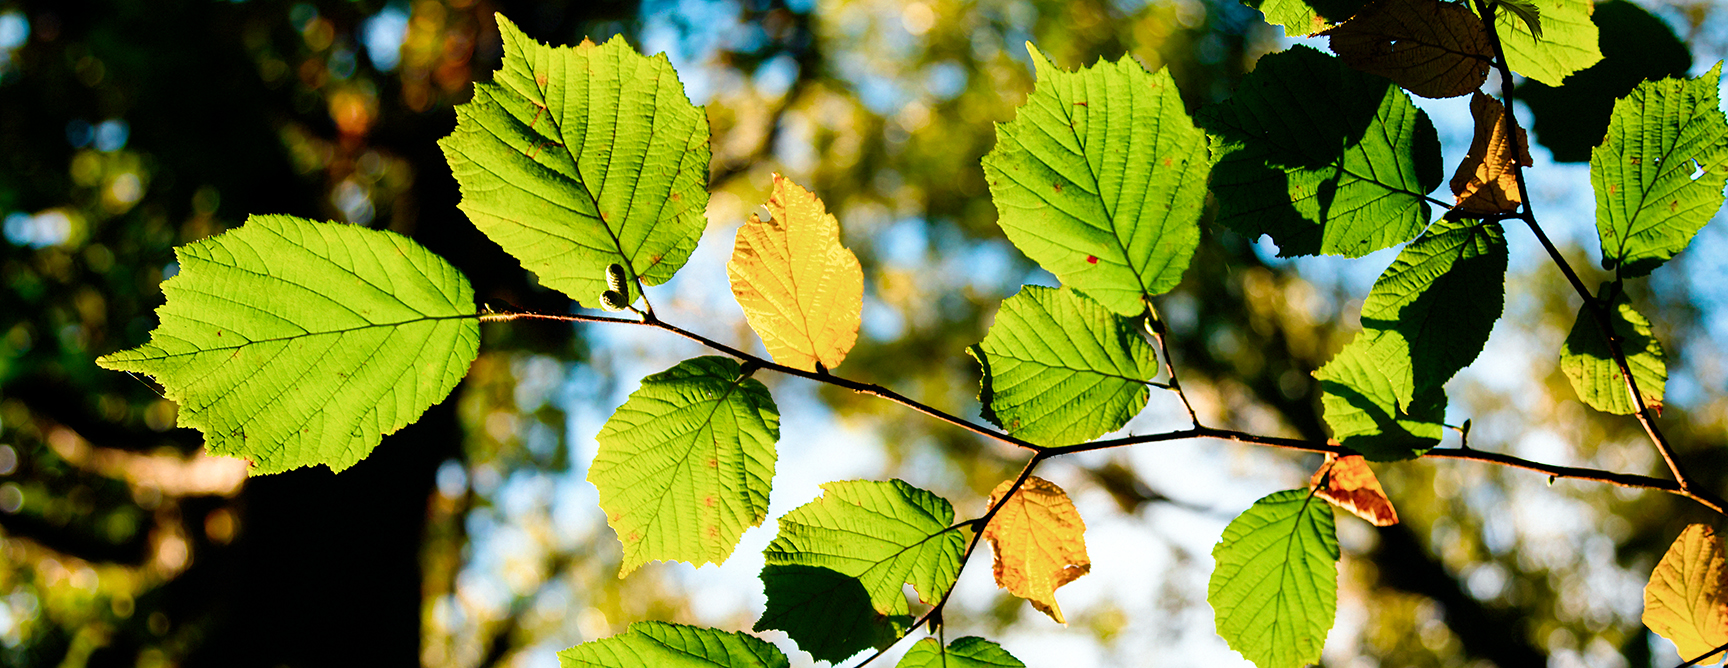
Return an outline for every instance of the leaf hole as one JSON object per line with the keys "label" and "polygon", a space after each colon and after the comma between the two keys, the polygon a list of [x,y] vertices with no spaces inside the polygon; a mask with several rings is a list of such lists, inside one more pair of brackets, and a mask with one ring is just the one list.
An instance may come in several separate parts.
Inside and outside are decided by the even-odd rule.
{"label": "leaf hole", "polygon": [[1694,169],[1690,175],[1690,180],[1695,181],[1702,177],[1706,171],[1702,165],[1698,160],[1694,159],[1691,162]]}

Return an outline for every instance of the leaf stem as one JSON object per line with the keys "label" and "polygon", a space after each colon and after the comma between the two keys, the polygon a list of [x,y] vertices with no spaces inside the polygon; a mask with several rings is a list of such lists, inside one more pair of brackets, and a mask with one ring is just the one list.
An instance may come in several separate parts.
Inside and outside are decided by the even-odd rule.
{"label": "leaf stem", "polygon": [[1180,385],[1165,337],[1167,327],[1160,317],[1149,296],[1142,295],[1142,301],[1146,309],[1145,329],[1154,338],[1159,348],[1159,355],[1163,361],[1168,380],[1168,389],[1175,392],[1181,401],[1193,425],[1197,428],[1202,427],[1196,411]]}

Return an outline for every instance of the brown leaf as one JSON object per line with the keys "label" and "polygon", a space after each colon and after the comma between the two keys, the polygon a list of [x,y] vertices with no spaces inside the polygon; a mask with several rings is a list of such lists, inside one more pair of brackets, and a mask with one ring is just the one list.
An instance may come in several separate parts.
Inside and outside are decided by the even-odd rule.
{"label": "brown leaf", "polygon": [[1655,568],[1645,589],[1643,622],[1653,631],[1675,643],[1681,658],[1691,660],[1728,642],[1728,590],[1724,581],[1725,560],[1721,542],[1709,526],[1693,523],[1681,533]]}
{"label": "brown leaf", "polygon": [[1325,462],[1311,479],[1310,484],[1316,495],[1376,526],[1391,526],[1398,522],[1397,513],[1364,457],[1360,455],[1352,455],[1340,458],[1329,454]]}
{"label": "brown leaf", "polygon": [[1378,0],[1364,7],[1356,16],[1340,26],[1327,31],[1332,50],[1351,67],[1388,78],[1417,95],[1433,98],[1455,97],[1477,90],[1485,80],[1491,64],[1492,48],[1480,19],[1463,5],[1435,0]]}
{"label": "brown leaf", "polygon": [[[984,537],[990,541],[994,552],[994,574],[999,586],[1024,599],[1059,623],[1066,623],[1054,597],[1054,590],[1090,571],[1090,562],[1084,546],[1084,523],[1070,499],[1058,485],[1036,477],[1030,477],[1003,506],[984,530]],[[1002,483],[991,493],[992,506],[1013,484],[1011,480]]]}
{"label": "brown leaf", "polygon": [[[1475,120],[1475,135],[1467,156],[1460,164],[1450,184],[1458,200],[1454,212],[1477,216],[1514,212],[1522,202],[1514,162],[1514,147],[1508,140],[1508,128],[1502,104],[1493,98],[1478,92],[1472,97],[1471,110]],[[1527,167],[1531,165],[1526,133],[1519,127],[1516,155],[1522,158],[1517,164]]]}

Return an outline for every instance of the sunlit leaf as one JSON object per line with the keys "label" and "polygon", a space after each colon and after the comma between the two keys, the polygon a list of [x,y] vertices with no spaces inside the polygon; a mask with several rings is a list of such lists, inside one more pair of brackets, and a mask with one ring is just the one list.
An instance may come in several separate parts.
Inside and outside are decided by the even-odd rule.
{"label": "sunlit leaf", "polygon": [[862,269],[853,253],[840,244],[838,221],[826,211],[820,199],[788,179],[775,174],[773,192],[766,204],[773,219],[763,222],[755,214],[738,230],[733,255],[727,267],[732,289],[749,322],[777,362],[808,371],[837,368],[855,342],[860,322],[863,287]]}
{"label": "sunlit leaf", "polygon": [[1695,235],[1724,205],[1723,185],[1728,181],[1728,121],[1719,107],[1718,88],[1721,63],[1696,79],[1667,79],[1641,84],[1628,96],[1615,104],[1606,140],[1591,156],[1591,180],[1597,198],[1597,225],[1605,265],[1625,277],[1645,275],[1684,249]]}
{"label": "sunlit leaf", "polygon": [[1334,254],[1356,257],[1412,239],[1429,223],[1429,211],[1423,197],[1442,181],[1438,138],[1426,115],[1414,107],[1405,93],[1385,79],[1357,71],[1307,46],[1295,46],[1287,51],[1262,57],[1232,98],[1202,114],[1200,122],[1210,134],[1216,161],[1211,184],[1220,206],[1217,220],[1252,238],[1270,234],[1283,256]]}
{"label": "sunlit leaf", "polygon": [[1025,668],[1025,664],[1011,655],[994,642],[974,636],[968,636],[957,639],[944,648],[936,638],[924,638],[915,643],[898,664],[896,668]]}
{"label": "sunlit leaf", "polygon": [[1531,165],[1527,138],[1523,128],[1518,128],[1516,145],[1511,139],[1503,105],[1493,98],[1477,92],[1472,98],[1470,108],[1475,121],[1474,137],[1467,155],[1459,165],[1450,184],[1457,202],[1453,211],[1474,217],[1515,212],[1524,200],[1518,185],[1515,164],[1527,167]]}
{"label": "sunlit leaf", "polygon": [[625,632],[610,637],[581,644],[559,652],[558,657],[561,668],[639,668],[651,666],[658,668],[787,668],[790,664],[785,655],[768,642],[745,634],[653,621],[632,623]]}
{"label": "sunlit leaf", "polygon": [[1282,27],[1286,35],[1292,37],[1314,35],[1334,26],[1356,14],[1365,5],[1365,0],[1242,0],[1243,4],[1259,10],[1267,23]]}
{"label": "sunlit leaf", "polygon": [[1015,435],[1036,443],[1053,445],[1086,441],[1121,427],[1145,406],[1149,394],[1146,383],[1158,373],[1158,366],[1152,347],[1134,330],[1130,320],[1115,315],[1085,295],[1068,288],[1026,287],[1003,302],[984,341],[968,350],[981,364],[984,378],[980,398],[986,418]]}
{"label": "sunlit leaf", "polygon": [[[823,496],[780,517],[778,537],[764,550],[768,603],[756,630],[780,629],[819,659],[840,661],[884,636],[898,637],[890,623],[909,612],[902,586],[912,584],[922,601],[932,604],[941,599],[956,580],[965,544],[964,536],[953,526],[953,507],[941,497],[898,480],[885,482],[863,481],[830,482],[822,485]],[[836,601],[829,591],[844,595],[847,601]],[[854,580],[857,588],[841,583],[841,578]],[[865,593],[860,604],[854,602],[858,592]],[[877,627],[877,632],[852,632]]]}
{"label": "sunlit leaf", "polygon": [[272,473],[321,464],[339,472],[366,457],[385,435],[407,426],[454,388],[477,355],[479,333],[473,294],[467,279],[447,262],[404,236],[346,224],[314,222],[287,216],[255,215],[239,228],[176,249],[180,272],[162,285],[167,301],[156,312],[161,321],[146,345],[98,358],[100,367],[153,375],[179,407],[178,423],[201,430],[210,453],[251,459],[251,473]]}
{"label": "sunlit leaf", "polygon": [[649,376],[605,424],[597,437],[599,448],[586,477],[599,491],[599,503],[624,547],[620,578],[651,560],[680,560],[694,564],[721,563],[730,555],[744,529],[760,524],[766,514],[779,434],[779,413],[765,385],[742,375],[740,365],[731,359],[711,356],[688,359],[666,371]]}
{"label": "sunlit leaf", "polygon": [[1205,135],[1193,126],[1169,72],[1147,73],[1131,56],[1070,72],[1057,68],[1028,43],[1039,82],[1011,122],[998,124],[996,146],[982,161],[1002,229],[1014,245],[1069,286],[1082,290],[1115,312],[1126,315],[1143,312],[1143,296],[1163,294],[1179,283],[1199,242],[1198,220],[1205,202],[1209,164]]}
{"label": "sunlit leaf", "polygon": [[1311,478],[1310,485],[1316,495],[1376,526],[1390,526],[1398,523],[1396,511],[1366,460],[1361,455],[1351,455],[1343,457],[1328,454],[1325,462]]}
{"label": "sunlit leaf", "polygon": [[1481,20],[1463,5],[1435,0],[1378,0],[1369,4],[1351,20],[1326,32],[1331,48],[1344,62],[1357,69],[1389,78],[1414,94],[1432,98],[1454,97],[1476,91],[1485,80],[1492,63],[1493,50]]}
{"label": "sunlit leaf", "polygon": [[[1084,538],[1085,524],[1067,495],[1058,485],[1036,477],[1029,477],[1018,491],[1003,506],[983,532],[993,547],[995,580],[999,586],[1024,599],[1059,623],[1067,623],[1053,595],[1056,589],[1089,572],[1091,565],[1086,553]],[[1012,486],[1010,479],[997,486],[990,497],[992,506]]]}
{"label": "sunlit leaf", "polygon": [[1333,624],[1336,608],[1337,561],[1340,555],[1331,507],[1305,489],[1278,492],[1261,499],[1227,526],[1212,554],[1216,564],[1209,583],[1208,602],[1214,607],[1217,632],[1231,647],[1260,668],[1295,668],[1319,662],[1327,633]]}
{"label": "sunlit leaf", "polygon": [[502,15],[497,16],[504,60],[491,83],[476,83],[473,100],[457,107],[456,131],[439,142],[462,192],[460,207],[478,228],[535,274],[540,282],[588,306],[600,305],[607,265],[617,263],[648,286],[663,283],[687,261],[705,227],[710,129],[704,110],[691,104],[666,56],[641,57],[619,36],[599,46],[586,42],[574,47],[548,47],[528,37]]}
{"label": "sunlit leaf", "polygon": [[[1728,643],[1728,585],[1724,579],[1728,574],[1721,542],[1712,528],[1702,524],[1690,524],[1677,538],[1656,566],[1644,591],[1643,623],[1659,635],[1673,642],[1682,658],[1691,660]],[[1722,660],[1718,654],[1712,662],[1698,661],[1697,665],[1711,665]]]}
{"label": "sunlit leaf", "polygon": [[1598,30],[1591,17],[1594,7],[1593,0],[1530,0],[1540,17],[1541,36],[1536,35],[1533,25],[1525,20],[1520,11],[1496,11],[1495,24],[1509,68],[1514,72],[1551,86],[1560,86],[1569,75],[1590,67],[1601,60]]}
{"label": "sunlit leaf", "polygon": [[1314,375],[1321,382],[1324,419],[1332,430],[1334,439],[1376,461],[1392,461],[1416,457],[1437,444],[1443,433],[1446,398],[1439,386],[1416,393],[1412,401],[1400,404],[1394,388],[1394,379],[1379,361],[1387,356],[1382,351],[1395,348],[1388,332],[1364,330]]}
{"label": "sunlit leaf", "polygon": [[[1638,412],[1624,378],[1599,325],[1586,306],[1580,309],[1572,329],[1562,347],[1560,365],[1581,400],[1592,407],[1613,414],[1628,415]],[[1663,401],[1666,377],[1665,352],[1653,333],[1650,322],[1634,308],[1622,292],[1609,310],[1610,320],[1645,404],[1659,410]]]}

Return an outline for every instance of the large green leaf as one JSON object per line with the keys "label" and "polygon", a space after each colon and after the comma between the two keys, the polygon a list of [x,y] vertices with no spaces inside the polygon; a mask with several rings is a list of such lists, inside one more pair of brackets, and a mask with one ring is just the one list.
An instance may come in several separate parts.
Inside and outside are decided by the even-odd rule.
{"label": "large green leaf", "polygon": [[1003,302],[984,341],[968,349],[983,368],[983,383],[980,396],[985,418],[1017,436],[1039,444],[1056,445],[1086,441],[1120,428],[1145,406],[1148,396],[1147,382],[1157,374],[1158,366],[1152,347],[1133,330],[1130,320],[1117,316],[1084,294],[1069,288],[1027,287]]}
{"label": "large green leaf", "polygon": [[1330,503],[1315,498],[1309,489],[1279,491],[1261,499],[1227,526],[1212,554],[1216,564],[1209,583],[1208,601],[1214,607],[1217,632],[1230,646],[1260,668],[1296,668],[1317,662],[1336,612],[1336,563],[1340,555]]}
{"label": "large green leaf", "polygon": [[1595,65],[1567,77],[1564,86],[1554,87],[1529,79],[1517,86],[1513,94],[1527,102],[1532,120],[1530,128],[1538,142],[1550,149],[1554,160],[1568,162],[1588,162],[1592,148],[1601,143],[1606,132],[1615,100],[1628,94],[1640,83],[1648,79],[1684,76],[1693,60],[1687,46],[1662,19],[1626,0],[1610,0],[1596,5],[1591,19],[1600,31],[1600,48],[1603,59]]}
{"label": "large green leaf", "polygon": [[1385,79],[1353,70],[1337,59],[1300,44],[1284,52],[1263,56],[1232,98],[1203,112],[1199,122],[1210,134],[1216,162],[1210,184],[1219,204],[1218,221],[1252,238],[1270,234],[1283,256],[1334,254],[1356,257],[1412,239],[1429,223],[1429,208],[1423,197],[1442,182],[1439,142],[1432,124],[1403,91]]}
{"label": "large green leaf", "polygon": [[1537,37],[1529,24],[1515,12],[1502,9],[1496,13],[1495,28],[1501,41],[1507,64],[1514,72],[1551,86],[1560,86],[1569,75],[1592,66],[1602,59],[1598,41],[1598,28],[1591,18],[1594,7],[1594,0],[1532,0],[1539,12],[1542,35]]}
{"label": "large green leaf", "polygon": [[1038,78],[1037,86],[1011,122],[997,125],[997,146],[982,160],[1003,231],[1017,247],[1068,285],[1083,290],[1119,314],[1141,313],[1143,296],[1162,294],[1178,284],[1199,241],[1198,219],[1204,206],[1209,165],[1205,136],[1190,121],[1172,78],[1165,69],[1150,75],[1130,56],[1068,73],[1056,67],[1028,43]]}
{"label": "large green leaf", "polygon": [[909,615],[883,615],[873,607],[870,595],[859,580],[828,568],[802,565],[768,565],[761,574],[768,605],[755,630],[779,629],[783,631],[816,659],[837,663],[866,649],[886,647],[900,638],[913,621]]}
{"label": "large green leaf", "polygon": [[479,338],[477,314],[468,280],[441,258],[401,235],[338,223],[321,223],[279,215],[255,215],[242,227],[176,249],[181,272],[162,285],[167,302],[156,311],[161,321],[146,345],[98,358],[100,367],[153,375],[179,407],[179,424],[203,431],[210,453],[251,459],[253,473],[272,473],[321,463],[338,472],[365,458],[384,436],[406,426],[455,388],[476,356]]}
{"label": "large green leaf", "polygon": [[[1587,404],[1601,411],[1623,415],[1637,413],[1637,407],[1632,401],[1622,373],[1598,324],[1586,306],[1581,308],[1561,351],[1560,365],[1579,397]],[[1621,293],[1609,311],[1610,320],[1645,403],[1659,408],[1663,401],[1666,377],[1665,356],[1663,349],[1653,334],[1650,322]]]}
{"label": "large green leaf", "polygon": [[1399,349],[1387,340],[1391,332],[1376,330],[1363,330],[1314,376],[1321,382],[1324,417],[1333,432],[1333,438],[1374,461],[1392,461],[1416,457],[1437,444],[1443,433],[1446,396],[1438,385],[1419,391],[1407,403],[1398,400],[1396,379],[1409,377],[1410,358],[1404,357],[1401,365],[1389,369],[1382,365],[1396,356],[1381,351],[1388,348]]}
{"label": "large green leaf", "polygon": [[710,128],[703,110],[691,104],[666,56],[639,56],[620,36],[598,46],[586,42],[575,47],[549,47],[532,40],[499,14],[497,20],[505,58],[492,83],[476,84],[472,101],[457,107],[457,129],[439,142],[462,190],[460,207],[483,232],[535,273],[541,283],[587,305],[595,305],[606,288],[605,267],[617,262],[648,286],[665,282],[685,263],[705,228]]}
{"label": "large green leaf", "polygon": [[1615,104],[1605,141],[1591,155],[1591,181],[1597,195],[1597,225],[1605,266],[1618,269],[1620,277],[1643,276],[1681,251],[1724,204],[1723,188],[1728,179],[1728,123],[1718,105],[1718,87],[1721,63],[1696,79],[1668,79],[1646,82]]}
{"label": "large green leaf", "polygon": [[786,656],[771,644],[746,634],[661,622],[645,621],[631,624],[624,633],[578,645],[557,653],[561,668],[785,668],[790,665]]}
{"label": "large green leaf", "polygon": [[1507,254],[1503,231],[1499,223],[1470,220],[1438,221],[1406,248],[1375,283],[1361,309],[1363,330],[1380,332],[1372,349],[1381,368],[1390,381],[1399,406],[1409,406],[1417,393],[1438,388],[1477,358],[1502,312]]}
{"label": "large green leaf", "polygon": [[1025,668],[1025,664],[1011,655],[994,642],[976,636],[968,636],[957,639],[944,648],[936,638],[923,638],[913,645],[897,664],[897,668]]}
{"label": "large green leaf", "polygon": [[743,531],[765,519],[776,458],[775,444],[779,436],[779,413],[768,390],[760,381],[744,376],[739,363],[727,358],[708,356],[686,360],[668,370],[645,378],[640,388],[614,413],[597,436],[599,449],[586,477],[599,491],[599,503],[624,547],[620,578],[651,560],[681,560],[697,565],[723,562],[731,553]]}

